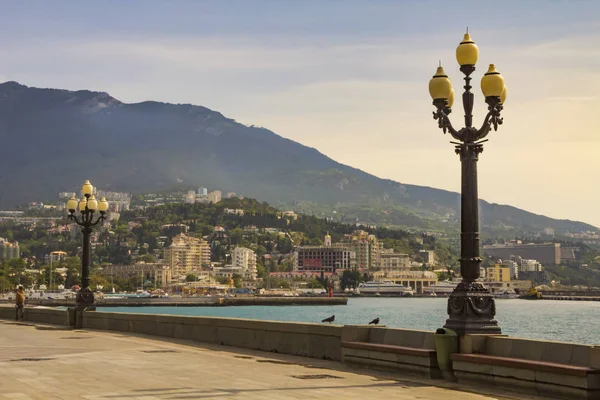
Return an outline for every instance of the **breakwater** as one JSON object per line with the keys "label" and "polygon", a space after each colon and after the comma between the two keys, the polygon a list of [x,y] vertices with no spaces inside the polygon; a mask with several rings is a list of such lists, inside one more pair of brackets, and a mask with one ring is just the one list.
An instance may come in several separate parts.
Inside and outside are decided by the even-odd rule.
{"label": "breakwater", "polygon": [[[142,307],[146,306],[157,307],[196,307],[200,306],[211,307],[238,306],[317,306],[346,305],[349,299],[345,297],[258,297],[204,297],[160,298],[125,298],[97,299],[95,304],[99,307]],[[71,307],[75,305],[74,299],[67,299],[63,300],[53,299],[27,299],[27,305],[35,305],[53,307]]]}
{"label": "breakwater", "polygon": [[543,294],[541,300],[548,300],[569,301],[600,301],[600,297],[594,296],[565,296],[549,295]]}

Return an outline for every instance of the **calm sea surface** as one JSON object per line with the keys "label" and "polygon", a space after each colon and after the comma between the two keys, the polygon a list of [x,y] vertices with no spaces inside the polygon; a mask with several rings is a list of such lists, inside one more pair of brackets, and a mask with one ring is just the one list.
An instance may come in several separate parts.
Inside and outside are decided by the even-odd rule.
{"label": "calm sea surface", "polygon": [[[98,309],[104,311],[199,316],[210,316],[281,321],[310,322],[319,322],[323,319],[335,314],[335,324],[365,324],[376,317],[382,318],[380,323],[390,327],[423,330],[434,330],[443,326],[447,317],[446,310],[447,299],[441,298],[350,298],[347,305],[329,306],[240,306],[218,307],[114,307]],[[600,302],[562,301],[537,301],[501,299],[496,301],[497,309],[496,317],[504,333],[510,336],[539,339],[600,345]]]}

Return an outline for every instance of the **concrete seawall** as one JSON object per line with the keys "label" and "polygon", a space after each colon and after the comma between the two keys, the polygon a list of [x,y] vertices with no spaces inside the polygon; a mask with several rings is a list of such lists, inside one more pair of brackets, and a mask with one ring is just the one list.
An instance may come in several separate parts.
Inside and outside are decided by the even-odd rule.
{"label": "concrete seawall", "polygon": [[[43,323],[68,326],[71,325],[67,311],[53,308],[34,308],[26,307],[24,311],[24,320],[26,321]],[[0,319],[14,320],[16,316],[16,310],[14,306],[0,306]]]}
{"label": "concrete seawall", "polygon": [[323,359],[341,360],[341,342],[342,326],[318,324],[292,323],[226,318],[194,317],[163,315],[93,312],[85,312],[84,316],[83,327],[87,329],[96,329],[137,333],[217,344]]}

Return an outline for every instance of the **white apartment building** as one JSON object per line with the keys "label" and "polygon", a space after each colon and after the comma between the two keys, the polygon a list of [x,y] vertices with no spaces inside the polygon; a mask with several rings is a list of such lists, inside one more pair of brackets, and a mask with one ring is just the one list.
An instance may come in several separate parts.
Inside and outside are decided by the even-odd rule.
{"label": "white apartment building", "polygon": [[214,204],[218,203],[221,201],[222,197],[222,192],[217,190],[209,193],[208,194],[207,198],[208,202],[212,202]]}
{"label": "white apartment building", "polygon": [[542,265],[537,260],[527,259],[522,259],[519,271],[526,272],[541,272],[543,269]]}
{"label": "white apartment building", "polygon": [[511,279],[513,278],[518,279],[519,272],[519,268],[518,264],[514,261],[510,260],[506,260],[500,264],[502,267],[506,267],[510,268],[510,273]]}
{"label": "white apartment building", "polygon": [[194,204],[196,200],[196,195],[194,191],[188,191],[184,198],[185,203],[192,204]]}
{"label": "white apartment building", "polygon": [[243,273],[244,278],[251,280],[255,280],[257,276],[256,256],[255,252],[250,249],[242,247],[237,247],[233,250],[232,257],[232,267],[235,269],[239,268]]}
{"label": "white apartment building", "polygon": [[394,253],[392,249],[391,251],[384,251],[380,252],[378,260],[378,268],[385,271],[395,271],[406,270],[410,269],[410,257],[406,254]]}
{"label": "white apartment building", "polygon": [[205,267],[210,266],[211,251],[208,242],[198,238],[188,236],[184,234],[179,234],[173,238],[171,246],[164,249],[164,260],[171,270],[173,277],[177,278],[184,277],[188,274],[195,273]]}
{"label": "white apartment building", "polygon": [[234,209],[226,208],[222,211],[226,214],[229,214],[243,216],[244,214],[244,210],[242,209]]}

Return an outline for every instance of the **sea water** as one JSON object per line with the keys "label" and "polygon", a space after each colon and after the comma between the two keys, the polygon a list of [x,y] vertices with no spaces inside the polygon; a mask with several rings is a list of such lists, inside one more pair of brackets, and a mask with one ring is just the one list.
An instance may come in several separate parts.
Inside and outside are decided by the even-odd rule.
{"label": "sea water", "polygon": [[[249,306],[207,307],[202,306],[186,307],[154,307],[150,306],[138,307],[107,307],[97,309],[101,311],[198,316],[207,316],[282,321],[321,323],[322,319],[335,315],[335,324],[365,324],[379,316],[381,325],[389,327],[433,331],[443,326],[447,317],[447,299],[441,298],[350,298],[347,305],[317,306]],[[503,299],[496,299],[497,318],[503,334],[516,337],[600,345],[600,302],[589,301],[566,301]]]}

